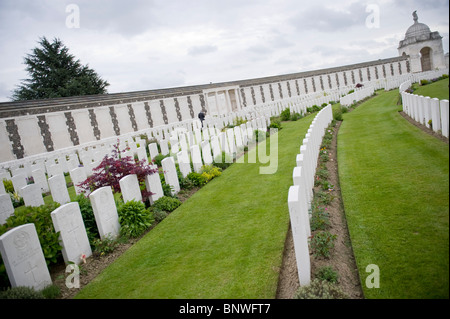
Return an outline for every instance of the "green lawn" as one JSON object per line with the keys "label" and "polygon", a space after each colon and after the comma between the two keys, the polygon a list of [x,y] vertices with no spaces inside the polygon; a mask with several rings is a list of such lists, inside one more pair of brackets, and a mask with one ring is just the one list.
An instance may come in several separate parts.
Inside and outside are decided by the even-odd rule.
{"label": "green lawn", "polygon": [[[385,92],[361,105],[353,111],[344,115],[344,119],[338,134],[338,160],[341,191],[350,234],[364,292],[366,298],[449,298],[449,145],[423,132],[409,123],[397,113],[402,107],[396,105],[399,92],[395,91]],[[366,270],[368,264],[377,264],[380,270],[380,288],[366,288],[365,281],[369,274]]]}
{"label": "green lawn", "polygon": [[429,96],[433,98],[444,99],[448,100],[449,98],[449,78],[441,80],[440,80],[436,82],[422,86],[420,86],[417,84],[412,85],[417,89],[413,93],[417,95]]}
{"label": "green lawn", "polygon": [[292,173],[301,142],[314,116],[314,114],[295,122],[284,122],[283,127],[278,136],[278,171],[271,175],[258,174],[261,164],[235,163],[223,172],[221,176],[213,180],[195,194],[113,263],[79,293],[76,298],[275,298],[285,239],[289,222],[287,199],[288,190],[292,183]]}

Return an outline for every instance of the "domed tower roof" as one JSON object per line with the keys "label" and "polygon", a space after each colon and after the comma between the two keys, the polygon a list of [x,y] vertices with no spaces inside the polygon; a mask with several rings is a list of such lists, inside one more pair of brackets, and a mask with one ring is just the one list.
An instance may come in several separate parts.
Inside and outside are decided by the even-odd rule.
{"label": "domed tower roof", "polygon": [[433,40],[439,40],[442,38],[437,31],[433,33],[426,24],[418,22],[418,17],[416,11],[414,11],[413,16],[414,24],[409,27],[406,32],[404,40],[400,41],[398,49],[400,49],[408,45],[424,41]]}
{"label": "domed tower roof", "polygon": [[408,28],[405,35],[405,39],[410,38],[421,38],[421,36],[428,36],[431,32],[430,28],[425,24],[421,23],[420,23],[416,21],[415,23]]}

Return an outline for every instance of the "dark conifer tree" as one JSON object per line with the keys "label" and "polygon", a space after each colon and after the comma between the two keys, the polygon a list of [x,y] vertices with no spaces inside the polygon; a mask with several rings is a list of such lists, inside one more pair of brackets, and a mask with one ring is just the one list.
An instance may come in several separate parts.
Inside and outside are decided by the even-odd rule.
{"label": "dark conifer tree", "polygon": [[12,100],[28,100],[50,98],[87,95],[107,93],[106,87],[110,84],[101,78],[97,73],[86,65],[82,65],[74,56],[69,53],[69,49],[56,37],[51,43],[44,37],[38,41],[40,46],[33,49],[31,54],[27,54],[23,61],[26,66],[26,70],[30,75],[29,79],[22,80],[21,84],[13,91]]}

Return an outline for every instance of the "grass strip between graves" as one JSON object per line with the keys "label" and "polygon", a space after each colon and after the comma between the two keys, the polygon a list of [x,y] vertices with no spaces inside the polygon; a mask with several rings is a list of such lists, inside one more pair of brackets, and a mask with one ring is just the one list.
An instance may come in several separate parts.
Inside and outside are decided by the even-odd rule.
{"label": "grass strip between graves", "polygon": [[[398,98],[398,90],[383,92],[344,116],[338,135],[338,160],[340,184],[345,211],[353,248],[366,298],[449,298],[449,145],[425,133],[405,120],[398,112],[402,108],[396,104]],[[379,288],[369,288],[366,282],[375,283],[373,270],[366,272],[366,267],[371,264],[379,266]]]}
{"label": "grass strip between graves", "polygon": [[[213,180],[197,192],[106,269],[77,295],[77,298],[274,298],[276,294],[277,284],[289,219],[287,200],[288,189],[292,183],[292,172],[300,145],[315,114],[294,122],[283,122],[283,127],[278,134],[278,168],[275,174],[259,174],[259,168],[270,164],[252,163],[235,163],[223,172],[221,176]],[[249,153],[257,151],[253,148]]]}

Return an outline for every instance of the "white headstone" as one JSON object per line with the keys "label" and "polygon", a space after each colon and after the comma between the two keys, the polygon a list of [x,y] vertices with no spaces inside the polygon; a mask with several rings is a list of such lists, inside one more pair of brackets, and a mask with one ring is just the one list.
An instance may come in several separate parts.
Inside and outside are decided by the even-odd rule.
{"label": "white headstone", "polygon": [[[152,204],[158,199],[164,196],[164,195],[161,182],[160,177],[158,172],[156,172],[152,174],[146,175],[145,179],[146,187],[147,191],[153,193],[150,197],[150,204]],[[157,169],[157,165],[151,165],[152,170],[153,169]]]}
{"label": "white headstone", "polygon": [[182,150],[182,151],[177,153],[177,158],[179,166],[180,171],[182,174],[185,179],[190,172],[191,174],[191,168],[189,156],[187,150]]}
{"label": "white headstone", "polygon": [[447,100],[442,100],[440,101],[441,119],[441,125],[442,135],[448,138],[449,136],[449,101]]}
{"label": "white headstone", "polygon": [[69,171],[74,169],[78,167],[80,163],[78,158],[77,154],[70,154],[69,157],[69,161],[68,159],[67,164]]}
{"label": "white headstone", "polygon": [[78,202],[72,202],[61,206],[53,211],[51,214],[52,221],[56,232],[60,232],[60,239],[62,246],[62,252],[64,260],[67,263],[72,262],[79,265],[82,260],[81,256],[85,255],[86,258],[92,255],[92,252],[87,234],[79,206]]}
{"label": "white headstone", "polygon": [[110,186],[106,186],[98,189],[93,192],[88,196],[90,200],[101,239],[110,238],[115,238],[119,235],[120,227],[117,210],[115,203],[113,194]]}
{"label": "white headstone", "polygon": [[209,136],[209,132],[207,128],[203,128],[205,129],[202,129],[203,141],[209,141],[210,137]]}
{"label": "white headstone", "polygon": [[436,98],[434,98],[430,100],[431,115],[432,125],[432,130],[436,132],[439,130],[441,130],[441,118],[439,100]]}
{"label": "white headstone", "polygon": [[12,287],[17,287],[22,286],[31,287],[38,291],[43,289],[47,286],[52,284],[51,279],[34,224],[30,223],[19,226],[12,229],[0,236],[0,250],[5,267]]}
{"label": "white headstone", "polygon": [[148,164],[148,160],[147,153],[146,149],[144,145],[142,145],[136,149],[137,156],[139,161],[144,161],[145,164]]}
{"label": "white headstone", "polygon": [[56,175],[49,178],[48,181],[53,201],[60,203],[62,205],[67,203],[70,202],[70,197],[67,188],[64,175]]}
{"label": "white headstone", "polygon": [[202,140],[201,134],[201,130],[199,129],[194,129],[195,142],[197,145],[201,145],[200,144]]}
{"label": "white headstone", "polygon": [[25,186],[21,189],[21,193],[24,201],[25,206],[38,207],[45,204],[43,198],[41,189],[39,185],[37,184],[30,184]]}
{"label": "white headstone", "polygon": [[241,124],[240,126],[242,138],[243,145],[246,146],[248,145],[248,143],[247,128],[245,124]]}
{"label": "white headstone", "polygon": [[203,165],[200,149],[198,145],[193,145],[191,148],[191,154],[193,166],[195,172],[200,173],[201,169]]}
{"label": "white headstone", "polygon": [[300,213],[299,190],[299,186],[295,185],[290,187],[288,195],[288,203],[289,211],[291,222],[291,227],[293,238],[295,255],[296,257],[298,274],[299,278],[299,282],[301,286],[309,285],[311,277],[311,272],[309,251],[308,244],[308,237],[305,231],[305,227],[301,224],[297,223],[298,218],[297,217]]}
{"label": "white headstone", "polygon": [[176,155],[180,150],[180,144],[178,143],[174,143],[176,144],[171,144],[171,150],[170,152],[171,156],[176,156]]}
{"label": "white headstone", "polygon": [[51,177],[57,175],[63,174],[63,172],[62,168],[60,164],[57,164],[52,161],[50,164],[47,164],[47,161],[46,164],[47,173],[48,177]]}
{"label": "white headstone", "polygon": [[150,159],[153,160],[158,154],[159,156],[158,146],[157,148],[157,143],[150,143],[148,146],[149,151],[150,155]]}
{"label": "white headstone", "polygon": [[239,126],[235,126],[234,129],[234,133],[236,145],[238,151],[243,149],[243,144],[241,130]]}
{"label": "white headstone", "polygon": [[227,129],[226,132],[228,142],[229,146],[230,154],[231,155],[234,157],[236,156],[236,145],[234,135],[234,130],[232,129]]}
{"label": "white headstone", "polygon": [[84,192],[84,189],[79,186],[78,185],[83,182],[87,179],[87,176],[86,171],[84,167],[75,167],[77,168],[73,169],[69,172],[76,194],[78,195]]}
{"label": "white headstone", "polygon": [[18,174],[20,175],[16,175],[11,178],[13,184],[14,190],[17,193],[21,196],[21,189],[25,186],[27,185],[27,180],[25,175],[23,174]]}
{"label": "white headstone", "polygon": [[0,170],[0,181],[5,180],[11,180],[11,175],[9,171],[5,170]]}
{"label": "white headstone", "polygon": [[49,188],[46,175],[45,176],[45,171],[42,169],[37,169],[32,171],[32,175],[35,183],[39,185],[43,193],[47,193],[49,190]]}
{"label": "white headstone", "polygon": [[210,145],[209,140],[208,140],[201,142],[202,153],[203,163],[204,161],[205,165],[209,165],[212,164],[213,160],[211,152],[211,148]]}
{"label": "white headstone", "polygon": [[189,150],[188,148],[187,137],[185,133],[181,133],[183,134],[180,134],[179,138],[180,150],[184,152],[188,152]]}
{"label": "white headstone", "polygon": [[14,214],[14,208],[9,194],[0,194],[0,224],[4,224],[7,218],[13,214]]}
{"label": "white headstone", "polygon": [[168,155],[170,153],[168,144],[168,140],[166,139],[162,139],[161,141],[160,139],[160,144],[161,154],[164,155]]}
{"label": "white headstone", "polygon": [[217,157],[221,158],[221,150],[218,135],[217,137],[216,135],[211,137],[210,143],[213,155],[213,158],[215,161]]}
{"label": "white headstone", "polygon": [[123,199],[125,203],[132,200],[138,201],[142,201],[142,196],[139,185],[139,182],[136,174],[132,174],[125,176],[119,180],[119,182],[123,198]]}
{"label": "white headstone", "polygon": [[164,173],[165,179],[166,184],[172,186],[172,195],[176,194],[180,191],[180,187],[176,169],[175,162],[173,158],[174,157],[166,157],[168,158],[164,158],[161,162]]}
{"label": "white headstone", "polygon": [[0,179],[0,194],[5,194],[7,193],[5,189],[3,181]]}

